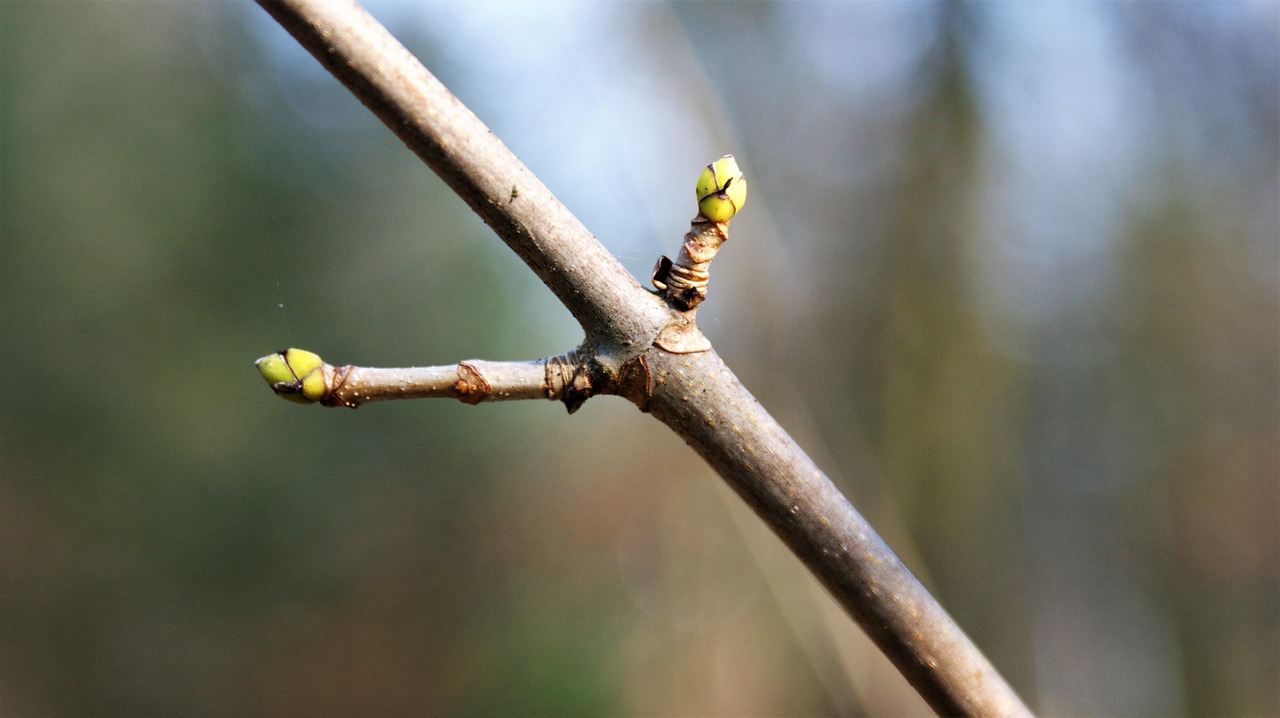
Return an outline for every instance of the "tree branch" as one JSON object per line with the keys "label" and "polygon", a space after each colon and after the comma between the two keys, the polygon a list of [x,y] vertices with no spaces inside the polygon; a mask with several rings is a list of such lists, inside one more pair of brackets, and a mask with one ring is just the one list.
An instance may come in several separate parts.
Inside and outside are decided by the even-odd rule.
{"label": "tree branch", "polygon": [[567,307],[587,333],[588,340],[610,345],[653,336],[668,321],[666,308],[643,289],[627,271],[489,129],[359,5],[348,0],[322,1],[269,0],[258,3],[268,12],[454,190],[536,274]]}
{"label": "tree branch", "polygon": [[[351,0],[257,0],[278,21],[460,195],[531,268],[576,317],[587,335],[572,372],[574,389],[563,398],[571,410],[593,393],[622,394],[676,431],[736,491],[812,571],[939,715],[1028,716],[1027,708],[975,646],[815,464],[745,389],[693,325],[692,315],[644,290],[498,139],[377,22]],[[309,373],[320,363],[318,356],[301,371],[272,362],[286,384],[297,381],[297,394],[311,398],[324,386]],[[459,368],[435,369],[436,383],[465,380]]]}
{"label": "tree branch", "polygon": [[[255,364],[277,394],[300,402],[356,408],[365,403],[398,399],[453,398],[469,404],[486,402],[537,399],[568,401],[574,392],[575,381],[584,369],[576,352],[528,362],[503,362],[467,359],[453,366],[382,368],[330,365],[306,350],[286,349],[259,359]],[[316,383],[308,385],[313,376]]]}

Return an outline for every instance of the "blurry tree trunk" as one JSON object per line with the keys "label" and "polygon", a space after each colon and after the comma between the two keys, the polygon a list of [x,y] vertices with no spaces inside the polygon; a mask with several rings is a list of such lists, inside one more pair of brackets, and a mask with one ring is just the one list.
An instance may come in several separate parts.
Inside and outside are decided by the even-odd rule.
{"label": "blurry tree trunk", "polygon": [[[670,351],[654,344],[675,329],[703,341],[690,313],[676,310],[642,287],[492,133],[378,23],[351,0],[258,0],[261,5],[460,195],[563,302],[584,329],[585,341],[576,351],[590,358],[590,382],[598,393],[621,393],[677,432],[754,510],[819,579],[925,699],[941,715],[1028,715],[1027,708],[988,661],[826,476],[748,392],[713,350]],[[672,460],[654,457],[655,471]]]}

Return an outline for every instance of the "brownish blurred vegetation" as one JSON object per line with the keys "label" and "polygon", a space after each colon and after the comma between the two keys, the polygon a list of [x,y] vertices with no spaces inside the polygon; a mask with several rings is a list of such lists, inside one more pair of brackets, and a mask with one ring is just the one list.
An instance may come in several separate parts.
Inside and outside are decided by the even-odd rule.
{"label": "brownish blurred vegetation", "polygon": [[[570,318],[477,219],[255,7],[226,4],[0,3],[0,617],[0,715],[906,714],[924,707],[786,553],[677,439],[624,402],[596,399],[571,418],[556,403],[473,407],[439,401],[325,411],[278,402],[254,374],[252,359],[287,345],[307,346],[334,361],[384,365],[540,357],[570,348],[579,338]],[[685,231],[697,168],[727,150],[741,158],[754,194],[718,264],[702,324],[728,362],[882,531],[1035,709],[1050,715],[1263,715],[1280,713],[1280,131],[1280,19],[1270,3],[999,3],[373,6],[377,14],[641,276]]]}

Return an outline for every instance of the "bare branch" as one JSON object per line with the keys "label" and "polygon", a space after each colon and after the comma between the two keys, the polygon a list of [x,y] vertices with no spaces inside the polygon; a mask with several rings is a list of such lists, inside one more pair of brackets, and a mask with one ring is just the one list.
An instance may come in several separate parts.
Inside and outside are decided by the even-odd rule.
{"label": "bare branch", "polygon": [[696,185],[699,212],[692,222],[676,260],[661,257],[653,273],[652,282],[670,306],[682,312],[693,310],[706,299],[710,265],[722,245],[728,238],[728,223],[744,205],[747,194],[747,182],[732,155],[726,155],[705,168]]}
{"label": "bare branch", "polygon": [[545,283],[578,320],[590,340],[610,344],[630,343],[637,337],[652,338],[670,319],[668,310],[634,278],[476,116],[423,67],[421,63],[360,6],[350,0],[263,0],[260,4],[318,60],[437,173]]}
{"label": "bare branch", "polygon": [[[815,464],[743,387],[692,323],[693,311],[676,311],[643,289],[529,171],[452,95],[360,7],[349,0],[257,0],[269,12],[444,179],[544,281],[580,322],[587,337],[564,400],[571,411],[593,393],[620,393],[670,426],[716,470],[810,569],[937,712],[946,715],[999,716],[1029,715],[1025,706],[975,646]],[[318,357],[298,370],[276,363],[270,368],[298,386],[296,393],[311,399],[324,387],[310,372],[319,362]],[[733,214],[714,202],[735,201],[733,184],[717,173],[710,184],[717,198],[706,208],[718,225]],[[462,369],[449,368],[436,381],[463,381]]]}
{"label": "bare branch", "polygon": [[278,395],[304,403],[357,408],[364,403],[400,399],[453,398],[469,404],[488,402],[539,399],[569,401],[573,396],[576,379],[580,388],[585,365],[575,351],[536,361],[510,362],[466,360],[452,366],[377,368],[348,365],[336,366],[323,362],[315,353],[296,349],[287,349],[261,358],[256,363],[264,378]]}
{"label": "bare branch", "polygon": [[692,221],[690,232],[686,233],[680,252],[674,261],[662,256],[654,270],[651,281],[670,305],[681,312],[694,309],[706,299],[710,265],[722,244],[728,239],[726,223],[712,222],[700,214]]}
{"label": "bare branch", "polygon": [[656,351],[650,354],[650,369],[665,391],[655,391],[649,407],[652,414],[670,426],[716,470],[809,568],[939,715],[994,716],[1030,715],[1022,701],[952,619],[850,503],[776,421],[753,398],[714,351],[679,356]]}

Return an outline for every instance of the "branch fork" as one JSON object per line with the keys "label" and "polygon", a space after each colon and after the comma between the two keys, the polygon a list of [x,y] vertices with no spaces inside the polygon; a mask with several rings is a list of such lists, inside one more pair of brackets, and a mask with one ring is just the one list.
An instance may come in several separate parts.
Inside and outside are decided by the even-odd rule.
{"label": "branch fork", "polygon": [[[464,360],[453,366],[381,368],[328,364],[308,350],[289,348],[261,358],[255,363],[263,377],[278,395],[298,403],[317,403],[329,407],[357,408],[364,403],[396,399],[453,398],[471,405],[494,401],[549,399],[563,402],[571,415],[596,393],[625,396],[645,412],[654,387],[644,350],[630,354],[615,370],[594,351],[590,340],[574,351],[534,361],[518,362]],[[652,275],[655,292],[673,311],[669,321],[654,338],[653,346],[676,355],[709,351],[712,345],[696,326],[696,308],[706,299],[710,264],[728,238],[728,223],[745,201],[746,182],[732,155],[725,156],[705,168],[696,188],[699,210],[674,261],[662,255]]]}
{"label": "branch fork", "polygon": [[572,412],[594,394],[621,394],[673,430],[715,470],[823,584],[939,715],[1024,716],[1031,713],[992,665],[823,472],[745,388],[697,329],[693,314],[706,296],[707,266],[727,237],[725,225],[745,202],[746,182],[730,155],[705,168],[695,188],[699,213],[676,260],[660,260],[653,279],[657,292],[647,292],[496,136],[354,0],[258,0],[260,5],[433,169],[545,283],[581,324],[587,339],[574,352],[531,362],[464,361],[448,367],[385,369],[327,365],[314,353],[290,349],[259,359],[257,369],[278,394],[295,402],[350,406],[382,399],[442,396],[473,403],[532,398],[559,399]]}

